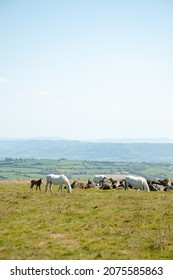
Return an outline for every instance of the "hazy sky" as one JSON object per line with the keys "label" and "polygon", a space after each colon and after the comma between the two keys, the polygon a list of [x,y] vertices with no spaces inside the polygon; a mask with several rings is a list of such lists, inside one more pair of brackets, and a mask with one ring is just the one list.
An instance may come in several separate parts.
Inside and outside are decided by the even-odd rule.
{"label": "hazy sky", "polygon": [[116,138],[141,138],[164,137],[173,138],[173,0],[167,0],[65,0],[0,0],[0,137],[62,137],[71,139]]}

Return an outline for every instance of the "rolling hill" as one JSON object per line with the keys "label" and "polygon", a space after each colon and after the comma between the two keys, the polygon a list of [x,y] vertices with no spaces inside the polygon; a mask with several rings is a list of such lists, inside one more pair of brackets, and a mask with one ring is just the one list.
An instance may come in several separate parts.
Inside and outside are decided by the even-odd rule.
{"label": "rolling hill", "polygon": [[43,158],[52,159],[59,159],[64,158],[68,159],[89,160],[107,161],[128,162],[161,162],[165,163],[168,162],[173,163],[173,143],[123,143],[101,142],[82,141],[72,140],[60,140],[38,139],[21,139],[23,140],[16,139],[12,140],[6,139],[8,140],[0,140],[0,160],[8,157],[13,158],[24,158],[45,159]]}

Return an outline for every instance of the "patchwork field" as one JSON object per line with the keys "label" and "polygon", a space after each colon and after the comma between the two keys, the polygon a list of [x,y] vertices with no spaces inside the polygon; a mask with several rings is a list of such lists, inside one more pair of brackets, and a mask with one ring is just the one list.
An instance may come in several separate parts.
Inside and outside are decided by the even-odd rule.
{"label": "patchwork field", "polygon": [[0,179],[28,179],[45,178],[47,174],[51,173],[56,174],[65,174],[69,178],[74,180],[81,179],[92,179],[95,174],[124,174],[129,173],[140,176],[143,176],[149,179],[162,178],[173,178],[173,164],[169,163],[151,163],[143,162],[139,163],[129,162],[122,162],[100,161],[73,160],[61,159],[57,160],[49,159],[21,159],[7,158],[0,161]]}
{"label": "patchwork field", "polygon": [[119,190],[110,190],[106,191],[93,189],[81,190],[83,189],[74,189],[70,195],[63,189],[63,193],[57,193],[57,187],[53,185],[54,193],[44,192],[44,187],[41,192],[29,191],[30,181],[18,180],[6,180],[0,182],[0,259],[10,260],[15,259],[63,259],[74,259],[78,260],[83,259],[157,259],[164,260],[173,259],[173,192],[138,192],[134,190],[129,191]]}

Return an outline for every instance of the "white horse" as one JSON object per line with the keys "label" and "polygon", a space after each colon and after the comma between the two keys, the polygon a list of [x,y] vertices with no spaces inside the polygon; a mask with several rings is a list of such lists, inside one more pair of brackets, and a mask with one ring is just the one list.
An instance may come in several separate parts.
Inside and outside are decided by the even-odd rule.
{"label": "white horse", "polygon": [[125,181],[125,190],[129,188],[130,185],[133,188],[139,189],[147,191],[150,191],[148,184],[145,178],[141,177],[131,176],[126,176]]}
{"label": "white horse", "polygon": [[66,189],[68,193],[71,193],[71,186],[69,181],[67,177],[64,175],[63,174],[59,175],[49,174],[48,176],[47,174],[46,181],[47,181],[45,190],[46,192],[49,184],[50,190],[52,193],[52,184],[59,185],[59,190],[57,191],[60,191],[60,189],[62,193],[62,188],[63,184],[66,184]]}
{"label": "white horse", "polygon": [[104,175],[95,175],[93,179],[93,180],[95,183],[99,183],[103,181],[105,178],[106,180],[106,176]]}

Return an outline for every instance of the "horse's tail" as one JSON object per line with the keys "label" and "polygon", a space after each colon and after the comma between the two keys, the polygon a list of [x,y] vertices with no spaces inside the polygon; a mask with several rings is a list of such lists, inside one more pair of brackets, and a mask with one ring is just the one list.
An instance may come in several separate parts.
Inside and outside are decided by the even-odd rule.
{"label": "horse's tail", "polygon": [[50,182],[49,181],[49,175],[47,175],[46,178],[46,183]]}

